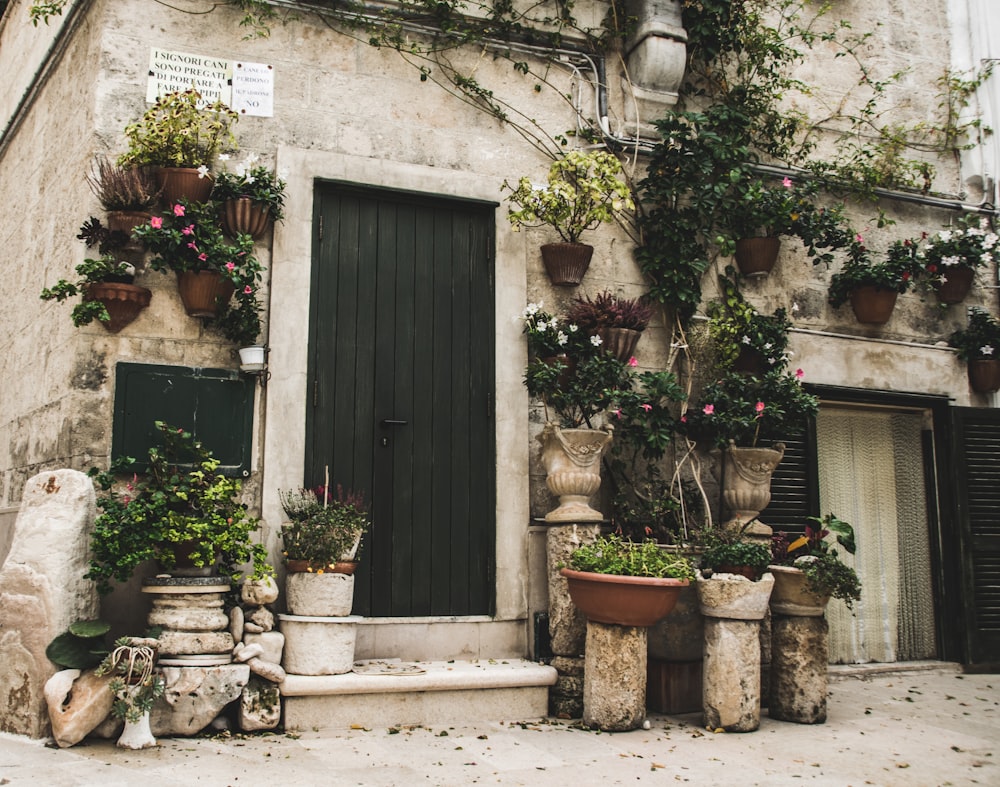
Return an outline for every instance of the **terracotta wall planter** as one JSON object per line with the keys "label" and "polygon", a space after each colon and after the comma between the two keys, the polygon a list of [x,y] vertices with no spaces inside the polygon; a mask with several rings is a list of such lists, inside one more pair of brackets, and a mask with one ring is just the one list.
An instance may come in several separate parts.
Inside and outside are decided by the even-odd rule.
{"label": "terracotta wall planter", "polygon": [[234,286],[231,281],[223,277],[216,271],[186,271],[177,273],[178,290],[186,312],[189,316],[200,317],[216,317],[228,302],[234,291]]}
{"label": "terracotta wall planter", "polygon": [[885,324],[890,319],[899,294],[896,290],[867,285],[853,289],[850,294],[850,302],[856,318],[858,322],[878,325]]}
{"label": "terracotta wall planter", "polygon": [[967,361],[967,372],[970,386],[976,393],[990,393],[1000,390],[1000,359],[981,359]]}
{"label": "terracotta wall planter", "polygon": [[603,349],[613,355],[622,362],[626,362],[633,356],[642,332],[633,329],[614,327],[600,328],[599,335],[601,336]]}
{"label": "terracotta wall planter", "polygon": [[552,284],[558,286],[574,286],[579,285],[589,266],[593,253],[593,247],[587,244],[575,243],[554,243],[541,246],[542,259]]}
{"label": "terracotta wall planter", "polygon": [[935,288],[939,302],[950,305],[962,302],[970,292],[975,273],[974,269],[966,266],[949,266],[941,270],[944,280],[935,284]]}
{"label": "terracotta wall planter", "polygon": [[248,234],[255,240],[259,240],[266,232],[270,225],[269,207],[247,197],[241,197],[237,199],[229,199],[224,203],[221,216],[223,228],[228,235],[232,237],[239,233]]}
{"label": "terracotta wall planter", "polygon": [[89,285],[87,291],[87,299],[102,301],[110,316],[110,321],[100,323],[110,332],[116,333],[134,321],[149,304],[151,300],[151,293],[149,289],[132,284],[107,282],[100,282]]}
{"label": "terracotta wall planter", "polygon": [[161,167],[157,172],[158,181],[161,187],[161,199],[168,204],[174,204],[183,198],[195,202],[204,202],[209,199],[214,182],[210,175],[201,177],[197,168],[185,168]]}
{"label": "terracotta wall planter", "polygon": [[776,263],[780,247],[780,239],[776,237],[754,237],[750,238],[737,239],[735,246],[735,258],[737,266],[742,274],[748,276],[764,276],[768,275]]}

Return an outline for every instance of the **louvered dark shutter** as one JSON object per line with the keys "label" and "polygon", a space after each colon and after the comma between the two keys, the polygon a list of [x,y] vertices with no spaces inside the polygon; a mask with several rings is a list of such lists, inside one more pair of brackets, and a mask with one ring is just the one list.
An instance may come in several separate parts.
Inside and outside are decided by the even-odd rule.
{"label": "louvered dark shutter", "polygon": [[1000,663],[1000,410],[980,408],[953,408],[956,508],[958,517],[967,655],[970,662],[979,664]]}
{"label": "louvered dark shutter", "polygon": [[772,476],[771,489],[771,502],[760,516],[761,521],[770,526],[776,532],[780,531],[802,533],[808,517],[817,515],[818,485],[815,478],[816,464],[813,431],[811,425],[809,431],[800,437],[782,440],[786,445],[784,457]]}

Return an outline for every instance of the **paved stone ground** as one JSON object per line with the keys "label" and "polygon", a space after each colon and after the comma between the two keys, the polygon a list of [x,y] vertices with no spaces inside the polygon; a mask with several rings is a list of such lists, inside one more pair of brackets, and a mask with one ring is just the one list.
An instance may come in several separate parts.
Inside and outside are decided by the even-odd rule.
{"label": "paved stone ground", "polygon": [[197,784],[224,787],[284,787],[288,785],[552,785],[576,787],[643,784],[739,785],[874,785],[883,786],[1000,785],[1000,675],[971,675],[940,666],[930,670],[875,674],[859,669],[834,669],[831,679],[828,721],[822,725],[799,725],[769,720],[764,713],[760,730],[742,734],[713,733],[702,728],[699,715],[650,717],[650,729],[611,734],[588,731],[563,721],[487,723],[468,727],[437,726],[399,729],[353,729],[337,735],[312,733],[161,739],[159,748],[142,752],[119,750],[110,741],[91,741],[63,751],[18,736],[0,735],[0,785],[60,787],[178,787]]}

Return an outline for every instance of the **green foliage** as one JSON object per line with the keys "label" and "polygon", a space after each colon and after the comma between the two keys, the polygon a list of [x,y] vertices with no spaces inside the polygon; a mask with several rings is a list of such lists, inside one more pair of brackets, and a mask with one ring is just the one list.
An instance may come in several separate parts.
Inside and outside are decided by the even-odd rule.
{"label": "green foliage", "polygon": [[283,217],[284,192],[286,185],[285,181],[277,176],[274,172],[263,166],[255,166],[256,156],[250,155],[245,161],[238,164],[233,173],[221,171],[216,174],[211,197],[217,201],[247,197],[268,208],[270,218],[279,222]]}
{"label": "green foliage", "polygon": [[973,307],[969,311],[968,323],[966,328],[957,330],[951,334],[948,340],[949,346],[958,350],[958,358],[963,361],[997,359],[1000,355],[1000,321],[981,308]]}
{"label": "green foliage", "polygon": [[[762,315],[744,299],[735,280],[726,276],[719,276],[720,300],[709,303],[706,309],[708,316],[708,331],[716,353],[717,363],[724,368],[731,367],[744,349],[758,353],[768,369],[784,369],[787,364],[788,332],[792,326],[784,308],[777,309],[772,316]],[[728,269],[727,273],[731,275],[733,270]]]}
{"label": "green foliage", "polygon": [[840,271],[832,276],[828,292],[828,302],[836,308],[847,302],[853,289],[863,286],[875,286],[904,293],[913,285],[914,276],[920,272],[920,264],[917,258],[917,246],[909,239],[894,241],[888,250],[883,261],[873,261],[870,249],[865,245],[862,237],[858,234],[850,244],[848,257]]}
{"label": "green foliage", "polygon": [[713,571],[724,571],[728,568],[746,568],[753,572],[755,581],[761,577],[771,562],[771,550],[765,543],[744,541],[738,539],[734,540],[718,539],[705,550],[701,557],[701,568]]}
{"label": "green foliage", "polygon": [[322,487],[318,495],[314,490],[305,489],[278,491],[284,512],[289,519],[281,528],[285,557],[290,560],[307,560],[310,564],[310,570],[323,571],[338,561],[354,560],[363,535],[371,524],[362,493],[346,491],[338,484],[336,497],[324,500]]}
{"label": "green foliage", "polygon": [[154,105],[147,110],[139,121],[126,127],[124,133],[129,143],[129,150],[117,160],[120,166],[203,167],[210,169],[217,155],[225,148],[236,148],[236,140],[230,127],[238,121],[239,116],[219,100],[203,105],[202,95],[192,88],[184,91],[175,91],[158,97]]}
{"label": "green foliage", "polygon": [[651,539],[637,544],[613,534],[599,538],[594,542],[580,546],[570,555],[570,568],[579,571],[627,576],[670,578],[692,581],[695,577],[693,567],[686,557],[666,552]]}
{"label": "green foliage", "polygon": [[109,652],[103,639],[110,629],[110,624],[100,620],[80,620],[70,625],[69,630],[55,637],[46,648],[46,657],[55,664],[66,669],[76,669],[85,670],[97,666]]}
{"label": "green foliage", "polygon": [[620,162],[611,152],[572,150],[559,157],[550,166],[547,186],[535,188],[528,177],[522,177],[515,187],[505,182],[502,187],[510,191],[508,217],[515,232],[523,226],[549,225],[555,229],[564,242],[578,243],[582,233],[614,219],[617,215],[635,208],[629,187],[621,178],[622,170]]}
{"label": "green foliage", "polygon": [[814,593],[842,599],[849,609],[853,606],[853,601],[860,600],[861,584],[855,570],[841,561],[828,538],[833,533],[836,537],[836,542],[850,554],[856,554],[856,542],[853,527],[830,512],[822,518],[808,517],[817,527],[806,524],[804,535],[793,539],[785,532],[777,532],[772,538],[772,556],[774,564],[792,566],[802,569],[806,576],[806,587]]}
{"label": "green foliage", "polygon": [[86,577],[95,580],[101,593],[111,591],[111,580],[127,582],[136,567],[146,560],[157,559],[168,572],[174,567],[181,551],[192,545],[191,559],[196,566],[212,566],[219,562],[220,570],[235,581],[240,577],[240,566],[252,563],[251,576],[257,579],[272,573],[263,544],[252,542],[251,535],[259,529],[259,520],[249,516],[246,506],[237,501],[242,486],[238,480],[225,477],[219,471],[219,460],[187,431],[158,421],[156,426],[164,445],[148,449],[148,470],[143,476],[133,475],[131,481],[121,484],[115,477],[133,465],[132,457],[122,457],[114,461],[108,471],[90,470],[101,492],[91,543],[93,553]]}

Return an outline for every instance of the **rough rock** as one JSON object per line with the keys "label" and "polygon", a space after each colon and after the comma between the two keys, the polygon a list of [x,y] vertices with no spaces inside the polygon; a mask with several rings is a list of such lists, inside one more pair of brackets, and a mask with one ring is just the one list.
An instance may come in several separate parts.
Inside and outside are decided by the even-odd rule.
{"label": "rough rock", "polygon": [[263,648],[260,644],[246,645],[242,643],[237,643],[233,651],[233,657],[236,662],[246,662],[253,658],[259,657],[263,652]]}
{"label": "rough rock", "polygon": [[48,736],[50,726],[43,685],[58,670],[45,655],[45,648],[52,639],[67,630],[73,621],[98,617],[98,597],[94,583],[83,579],[90,556],[89,535],[95,513],[95,497],[92,483],[85,474],[72,470],[57,470],[38,474],[26,482],[9,552],[0,570],[0,731],[36,737]]}
{"label": "rough rock", "polygon": [[245,616],[247,621],[257,625],[265,632],[270,631],[274,628],[275,620],[273,613],[269,610],[263,607],[258,607]]}
{"label": "rough rock", "polygon": [[238,643],[243,640],[245,617],[242,608],[238,606],[234,606],[229,613],[229,629],[234,641]]}
{"label": "rough rock", "polygon": [[259,658],[252,658],[247,663],[253,673],[274,683],[280,683],[284,681],[287,675],[286,671],[279,665],[274,663],[264,661]]}
{"label": "rough rock", "polygon": [[256,676],[252,676],[241,694],[239,722],[240,729],[247,732],[277,728],[280,721],[281,713],[280,692],[275,684]]}
{"label": "rough rock", "polygon": [[281,664],[285,640],[284,635],[278,631],[270,631],[261,633],[249,633],[244,636],[244,644],[248,646],[259,645],[263,648],[260,656],[261,660],[277,664]]}
{"label": "rough rock", "polygon": [[771,718],[806,724],[824,723],[827,715],[828,663],[828,625],[825,617],[809,616],[790,616],[772,614],[772,645],[768,713]]}
{"label": "rough rock", "polygon": [[231,664],[213,667],[161,667],[165,682],[165,694],[155,702],[150,717],[151,730],[155,736],[192,735],[202,730],[231,702],[239,698],[249,679],[251,669],[245,664]]}
{"label": "rough rock", "polygon": [[81,674],[80,670],[73,669],[58,672],[46,683],[44,689],[54,740],[59,747],[70,747],[82,740],[107,718],[111,711],[114,697],[108,686],[112,676],[96,676],[94,670],[89,670]]}
{"label": "rough rock", "polygon": [[587,633],[586,617],[576,609],[570,598],[566,579],[560,575],[559,570],[568,563],[571,553],[581,545],[595,541],[600,532],[600,524],[565,524],[548,526],[546,534],[547,570],[549,594],[549,621],[550,647],[555,655],[573,657],[583,654]]}
{"label": "rough rock", "polygon": [[277,599],[279,595],[278,585],[273,577],[268,577],[258,580],[248,580],[244,582],[241,591],[241,600],[246,604],[250,605],[261,606],[274,603]]}
{"label": "rough rock", "polygon": [[646,709],[647,651],[647,628],[587,622],[583,706],[583,721],[587,726],[607,731],[625,731],[638,728],[645,717]]}
{"label": "rough rock", "polygon": [[262,627],[254,623],[250,622],[246,622],[244,625],[244,640],[246,637],[246,633],[258,634],[263,632]]}
{"label": "rough rock", "polygon": [[219,654],[231,652],[235,644],[231,635],[228,631],[209,631],[195,632],[164,630],[160,636],[160,652],[161,656],[182,655]]}
{"label": "rough rock", "polygon": [[549,714],[557,718],[568,719],[580,718],[583,713],[583,691],[584,657],[554,656],[550,663],[558,672],[556,683],[549,688]]}

